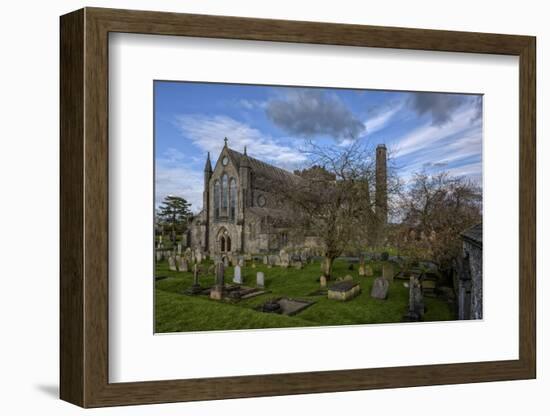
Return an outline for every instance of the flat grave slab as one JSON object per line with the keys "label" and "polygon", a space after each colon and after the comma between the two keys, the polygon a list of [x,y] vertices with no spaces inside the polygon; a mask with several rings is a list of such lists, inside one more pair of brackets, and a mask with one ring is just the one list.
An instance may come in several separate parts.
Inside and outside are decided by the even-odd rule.
{"label": "flat grave slab", "polygon": [[331,299],[341,301],[346,301],[352,299],[358,295],[361,291],[359,283],[347,280],[336,283],[329,287],[328,292],[328,299]]}
{"label": "flat grave slab", "polygon": [[259,306],[255,309],[262,312],[271,313],[275,313],[290,316],[296,315],[316,302],[306,300],[286,298],[279,298],[277,299],[272,299]]}

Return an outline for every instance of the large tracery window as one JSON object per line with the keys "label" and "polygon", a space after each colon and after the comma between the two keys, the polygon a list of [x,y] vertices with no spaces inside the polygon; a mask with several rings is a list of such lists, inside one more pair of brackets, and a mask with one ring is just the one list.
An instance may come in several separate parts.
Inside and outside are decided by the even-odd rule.
{"label": "large tracery window", "polygon": [[221,188],[221,198],[222,216],[227,216],[228,200],[228,177],[225,173],[222,177]]}
{"label": "large tracery window", "polygon": [[235,219],[236,212],[237,198],[237,187],[235,178],[231,178],[230,183],[230,216],[231,220]]}
{"label": "large tracery window", "polygon": [[213,197],[214,201],[214,208],[215,220],[219,219],[220,213],[220,184],[218,180],[217,179],[214,183],[214,193]]}

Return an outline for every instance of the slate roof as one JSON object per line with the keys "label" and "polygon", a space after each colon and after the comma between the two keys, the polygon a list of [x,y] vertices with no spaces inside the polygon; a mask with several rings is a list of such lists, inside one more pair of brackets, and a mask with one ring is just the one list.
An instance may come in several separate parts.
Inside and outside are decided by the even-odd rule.
{"label": "slate roof", "polygon": [[300,180],[300,177],[290,172],[254,158],[229,148],[228,147],[227,151],[234,164],[239,168],[244,157],[246,157],[252,170],[257,176],[272,180],[283,181],[293,181]]}
{"label": "slate roof", "polygon": [[476,244],[481,247],[482,245],[483,230],[482,223],[478,223],[462,232],[461,235],[464,239],[468,240],[473,243]]}

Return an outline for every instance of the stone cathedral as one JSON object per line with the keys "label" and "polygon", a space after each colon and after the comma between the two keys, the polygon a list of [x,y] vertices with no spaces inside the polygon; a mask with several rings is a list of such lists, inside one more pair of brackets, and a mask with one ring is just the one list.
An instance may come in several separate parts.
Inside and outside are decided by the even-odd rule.
{"label": "stone cathedral", "polygon": [[[189,246],[200,249],[210,254],[233,253],[266,253],[278,251],[288,245],[289,223],[286,219],[289,211],[281,206],[270,190],[273,180],[283,184],[298,178],[293,173],[248,156],[246,146],[243,153],[228,148],[227,139],[213,169],[209,152],[207,156],[204,171],[203,210],[193,218],[188,237]],[[386,149],[384,145],[378,145],[376,155],[376,204],[385,214],[387,210],[386,181]],[[306,237],[300,247],[314,247],[317,241],[315,236]]]}

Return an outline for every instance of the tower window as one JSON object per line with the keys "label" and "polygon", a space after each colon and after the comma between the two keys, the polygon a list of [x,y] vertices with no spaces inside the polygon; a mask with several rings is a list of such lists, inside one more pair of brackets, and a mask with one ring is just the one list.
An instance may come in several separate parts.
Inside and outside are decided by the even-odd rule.
{"label": "tower window", "polygon": [[214,193],[213,197],[214,201],[214,216],[216,220],[219,219],[220,213],[220,184],[218,180],[217,179],[214,183]]}
{"label": "tower window", "polygon": [[230,197],[230,216],[231,220],[234,220],[236,215],[237,195],[237,187],[235,178],[231,178],[230,183],[230,187],[229,191]]}

